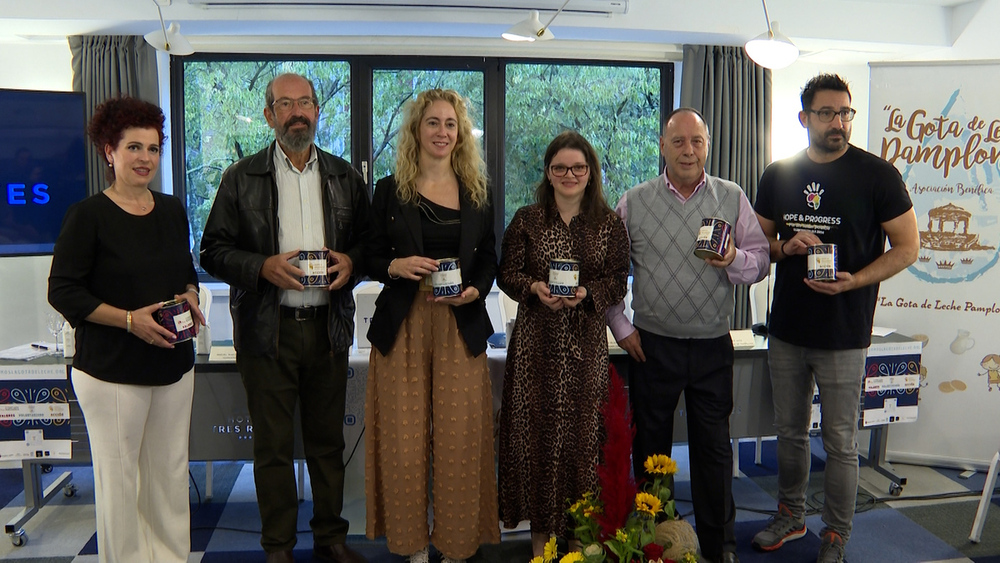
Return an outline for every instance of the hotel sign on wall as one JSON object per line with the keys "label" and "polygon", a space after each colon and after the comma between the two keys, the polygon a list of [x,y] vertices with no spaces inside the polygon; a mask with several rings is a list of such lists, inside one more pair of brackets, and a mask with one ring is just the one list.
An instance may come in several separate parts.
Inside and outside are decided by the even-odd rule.
{"label": "hotel sign on wall", "polygon": [[905,271],[881,285],[875,324],[892,327],[923,342],[919,420],[913,424],[894,427],[888,449],[900,453],[902,462],[910,455],[920,459],[959,465],[988,460],[997,449],[996,429],[1000,404],[1000,296],[996,291],[1000,277],[1000,110],[1000,62],[951,62],[872,64],[870,89],[869,150],[897,166],[913,202],[920,236],[919,260]]}

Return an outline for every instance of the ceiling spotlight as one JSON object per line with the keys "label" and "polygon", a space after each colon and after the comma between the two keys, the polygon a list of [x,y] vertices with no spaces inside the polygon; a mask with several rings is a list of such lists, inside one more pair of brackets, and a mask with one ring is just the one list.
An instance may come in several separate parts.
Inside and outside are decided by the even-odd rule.
{"label": "ceiling spotlight", "polygon": [[788,66],[798,58],[799,50],[788,37],[780,33],[777,22],[770,22],[765,0],[761,0],[768,27],[767,31],[745,43],[745,50],[747,54],[756,64],[769,69],[780,69]]}
{"label": "ceiling spotlight", "polygon": [[152,0],[156,6],[161,26],[161,30],[148,33],[144,36],[145,41],[158,50],[166,52],[172,55],[188,55],[194,53],[194,49],[186,38],[179,32],[179,24],[172,22],[168,28],[165,24],[159,2],[156,0]]}
{"label": "ceiling spotlight", "polygon": [[528,19],[522,21],[516,24],[503,33],[502,37],[507,40],[513,41],[528,42],[550,40],[555,37],[549,29],[553,21],[564,9],[570,0],[566,0],[545,25],[541,24],[538,11],[532,10],[529,15]]}

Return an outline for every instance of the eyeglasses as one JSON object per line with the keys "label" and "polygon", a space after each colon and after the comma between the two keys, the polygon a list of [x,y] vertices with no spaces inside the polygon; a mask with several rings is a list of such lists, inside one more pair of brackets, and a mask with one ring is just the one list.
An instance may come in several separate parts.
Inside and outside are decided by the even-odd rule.
{"label": "eyeglasses", "polygon": [[307,111],[311,110],[315,107],[316,103],[313,98],[304,97],[294,100],[287,98],[281,98],[273,102],[272,105],[275,111],[286,112],[290,111],[295,104],[302,110]]}
{"label": "eyeglasses", "polygon": [[579,177],[589,173],[589,166],[586,164],[578,164],[570,167],[563,165],[553,165],[549,167],[549,171],[555,176],[560,177],[565,177],[570,170],[574,177]]}
{"label": "eyeglasses", "polygon": [[851,108],[839,110],[828,109],[812,110],[805,110],[808,112],[816,114],[819,120],[824,123],[832,122],[835,116],[839,115],[842,122],[848,122],[852,121],[856,114],[856,110]]}

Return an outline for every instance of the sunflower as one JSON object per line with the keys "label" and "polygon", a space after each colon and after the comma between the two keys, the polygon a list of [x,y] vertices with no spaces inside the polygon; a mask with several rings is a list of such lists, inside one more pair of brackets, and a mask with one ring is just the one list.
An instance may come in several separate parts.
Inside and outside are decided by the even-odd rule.
{"label": "sunflower", "polygon": [[540,556],[536,556],[531,559],[529,563],[544,563],[544,559]]}
{"label": "sunflower", "polygon": [[653,454],[648,457],[644,464],[644,467],[647,473],[657,475],[672,475],[676,473],[678,468],[676,462],[668,456],[660,454]]}
{"label": "sunflower", "polygon": [[555,561],[558,556],[558,552],[556,543],[556,539],[553,535],[547,542],[544,547],[543,552],[543,558],[545,562]]}
{"label": "sunflower", "polygon": [[571,552],[566,555],[560,559],[559,563],[577,563],[585,561],[585,558],[582,553],[578,552]]}
{"label": "sunflower", "polygon": [[654,516],[662,510],[662,502],[655,496],[645,492],[640,492],[636,494],[635,503],[636,511],[650,516]]}

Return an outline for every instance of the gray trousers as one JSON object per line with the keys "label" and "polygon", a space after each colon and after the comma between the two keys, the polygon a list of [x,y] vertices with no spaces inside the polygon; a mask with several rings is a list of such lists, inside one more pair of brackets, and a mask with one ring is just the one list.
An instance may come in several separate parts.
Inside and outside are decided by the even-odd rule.
{"label": "gray trousers", "polygon": [[768,346],[768,354],[778,443],[777,454],[778,464],[779,500],[799,519],[804,514],[811,459],[809,430],[814,382],[818,386],[821,400],[823,445],[827,456],[824,478],[825,499],[822,518],[826,526],[821,533],[832,530],[840,534],[845,542],[849,539],[856,502],[858,478],[858,447],[857,438],[860,401],[867,349],[827,350],[794,346],[770,336]]}

